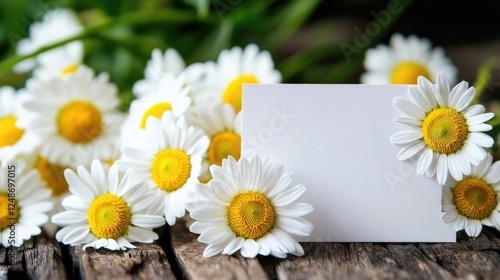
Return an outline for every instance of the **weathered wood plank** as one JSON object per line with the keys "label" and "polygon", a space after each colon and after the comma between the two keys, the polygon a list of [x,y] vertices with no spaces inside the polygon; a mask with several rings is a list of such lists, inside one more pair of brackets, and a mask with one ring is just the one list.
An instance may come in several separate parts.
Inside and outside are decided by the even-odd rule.
{"label": "weathered wood plank", "polygon": [[0,253],[0,279],[6,279],[7,277],[11,279],[69,279],[63,263],[61,251],[55,243],[53,239],[48,237],[42,231],[42,234],[27,241],[23,245],[18,248],[1,248]]}
{"label": "weathered wood plank", "polygon": [[220,255],[207,259],[202,256],[203,251],[206,247],[206,245],[196,241],[197,235],[190,233],[187,229],[183,221],[179,221],[171,229],[171,243],[176,258],[186,278],[195,280],[204,279],[269,279],[267,274],[257,259],[247,259],[238,254],[232,256]]}
{"label": "weathered wood plank", "polygon": [[486,228],[481,236],[477,238],[471,238],[460,232],[457,243],[367,243],[303,243],[306,255],[300,258],[291,257],[277,263],[276,274],[278,279],[433,279],[487,279],[498,278],[500,274],[500,241],[496,235],[498,231]]}
{"label": "weathered wood plank", "polygon": [[73,275],[79,276],[83,279],[146,279],[150,280],[159,279],[176,279],[167,260],[166,254],[158,244],[135,244],[137,248],[124,251],[112,251],[104,249],[97,250],[93,248],[88,248],[84,251],[82,245],[75,246],[67,248],[72,259],[72,267]]}

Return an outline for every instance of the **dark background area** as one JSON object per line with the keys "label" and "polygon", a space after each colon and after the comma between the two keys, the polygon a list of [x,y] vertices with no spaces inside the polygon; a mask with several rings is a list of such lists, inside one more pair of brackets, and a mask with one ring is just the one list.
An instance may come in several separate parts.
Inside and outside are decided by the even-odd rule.
{"label": "dark background area", "polygon": [[[284,71],[287,65],[281,62],[313,45],[326,46],[322,51],[328,52],[342,42],[351,42],[356,34],[355,27],[363,31],[367,23],[374,20],[373,14],[386,9],[390,1],[372,0],[353,0],[321,1],[288,39],[274,44],[273,30],[279,23],[279,14],[291,1],[275,1],[258,15],[251,16],[253,8],[268,0],[217,0],[210,3],[209,7],[211,16],[217,16],[217,9],[221,3],[231,8],[224,12],[224,17],[238,14],[232,18],[249,18],[235,25],[232,33],[220,48],[238,45],[243,46],[251,42],[255,42],[271,52],[279,70]],[[479,66],[488,58],[500,55],[500,33],[498,15],[500,8],[500,2],[483,0],[472,1],[422,1],[414,0],[396,23],[376,43],[387,44],[391,35],[397,31],[405,35],[413,34],[430,39],[434,46],[441,46],[459,69],[459,78],[471,82],[475,80]],[[55,7],[69,7],[77,11],[84,24],[91,24],[96,17],[95,10],[101,10],[108,18],[138,10],[175,9],[194,9],[184,1],[152,0],[137,1],[121,0],[110,1],[94,0],[0,0],[0,61],[14,55],[14,43],[27,36],[28,25],[42,18],[44,12]],[[208,41],[213,28],[198,24],[186,24],[169,27],[161,24],[128,28],[120,28],[113,32],[123,34],[150,34],[166,44],[157,46],[161,48],[175,47],[189,63],[209,59],[215,59],[218,51],[204,52],[196,49],[203,47],[204,41]],[[141,78],[143,68],[146,62],[148,51],[138,54],[117,54],[117,49],[123,50],[109,42],[100,43],[95,39],[85,40],[87,52],[92,55],[86,57],[86,62],[99,71],[108,71],[125,92],[131,86],[125,82]],[[285,82],[348,83],[358,83],[360,74],[364,71],[361,62],[354,66],[354,70],[341,81],[321,74],[344,58],[338,54],[327,54],[307,65],[297,73],[286,78]],[[493,94],[500,85],[500,71],[495,71],[489,89],[488,97],[494,98],[497,94]],[[117,59],[123,60],[123,56],[131,65],[117,66]],[[221,22],[227,18],[220,18]],[[141,42],[135,42],[140,46]]]}

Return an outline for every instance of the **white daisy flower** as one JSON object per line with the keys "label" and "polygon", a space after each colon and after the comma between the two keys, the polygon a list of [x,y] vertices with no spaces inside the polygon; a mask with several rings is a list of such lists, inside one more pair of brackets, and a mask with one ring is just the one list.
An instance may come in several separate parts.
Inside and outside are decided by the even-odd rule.
{"label": "white daisy flower", "polygon": [[454,180],[449,180],[443,189],[442,198],[442,218],[447,223],[453,223],[454,228],[457,232],[464,229],[469,236],[475,237],[479,236],[482,230],[482,225],[494,227],[500,230],[500,162],[496,162],[492,164],[493,158],[489,153],[479,166],[473,166],[471,174],[458,182]]}
{"label": "white daisy flower", "polygon": [[52,191],[44,188],[36,171],[31,169],[28,169],[25,162],[20,160],[4,160],[0,165],[0,233],[2,245],[5,247],[13,246],[18,247],[22,245],[25,240],[29,240],[33,236],[41,234],[41,227],[49,219],[45,213],[52,209],[52,204],[49,200]]}
{"label": "white daisy flower", "polygon": [[410,99],[398,98],[394,100],[395,106],[407,116],[397,117],[396,121],[410,126],[410,130],[399,132],[391,137],[391,143],[406,146],[398,153],[398,158],[402,161],[418,155],[417,174],[425,174],[430,178],[436,175],[438,182],[442,185],[446,182],[449,173],[457,180],[462,180],[463,176],[471,174],[471,165],[477,166],[486,156],[486,152],[483,147],[492,147],[493,139],[483,132],[493,129],[490,125],[484,123],[493,117],[494,113],[484,113],[485,107],[479,104],[470,106],[475,94],[475,87],[469,87],[467,82],[463,81],[457,85],[451,90],[444,74],[438,72],[437,84],[433,84],[424,77],[418,77],[418,85],[409,87]]}
{"label": "white daisy flower", "polygon": [[198,185],[192,202],[187,204],[191,216],[195,221],[189,229],[194,233],[201,234],[197,240],[208,245],[202,255],[207,258],[221,253],[230,255],[240,250],[243,257],[253,258],[258,254],[285,258],[288,253],[302,257],[304,253],[302,246],[289,234],[300,236],[308,236],[312,231],[314,225],[301,217],[313,211],[313,207],[309,203],[297,202],[306,189],[303,185],[291,186],[292,174],[283,171],[282,165],[273,163],[268,160],[262,160],[257,156],[250,159],[243,158],[237,162],[231,157],[224,159],[221,167],[214,165],[210,167],[213,178],[207,185]]}
{"label": "white daisy flower", "polygon": [[98,249],[103,247],[112,250],[123,250],[136,247],[131,242],[151,243],[159,237],[152,229],[162,226],[165,222],[163,217],[152,214],[154,208],[159,206],[155,201],[155,194],[148,190],[147,182],[134,178],[134,173],[131,168],[122,176],[114,164],[107,173],[99,160],[94,160],[91,165],[90,173],[85,167],[79,166],[76,173],[68,169],[64,173],[69,185],[71,195],[63,200],[63,205],[66,211],[56,214],[51,221],[63,227],[56,235],[57,241],[71,245],[86,244],[83,248],[92,247]]}
{"label": "white daisy flower", "polygon": [[171,112],[165,112],[161,118],[148,118],[146,129],[138,132],[135,138],[130,138],[124,145],[122,149],[122,157],[116,162],[123,170],[132,166],[138,176],[147,180],[151,188],[156,190],[158,194],[164,198],[164,214],[168,225],[174,225],[177,219],[185,216],[185,203],[190,200],[188,194],[198,182],[197,178],[200,174],[202,158],[208,148],[209,140],[201,129],[186,125],[183,116],[177,120]]}
{"label": "white daisy flower", "polygon": [[273,61],[269,52],[265,51],[259,51],[259,47],[254,44],[250,44],[243,50],[239,47],[234,47],[229,50],[225,50],[221,52],[216,63],[205,63],[207,74],[205,81],[194,97],[196,103],[204,104],[208,100],[216,100],[231,104],[237,113],[241,110],[242,89],[242,84],[247,83],[264,83],[269,84],[281,82],[281,75],[279,71],[275,70]]}
{"label": "white daisy flower", "polygon": [[15,157],[22,153],[28,154],[33,152],[36,147],[40,142],[38,137],[29,131],[27,131],[19,127],[18,120],[23,117],[21,110],[21,100],[25,93],[16,93],[14,88],[6,86],[7,87],[0,87],[0,161]]}
{"label": "white daisy flower", "polygon": [[46,58],[47,62],[42,63],[37,67],[34,70],[33,74],[34,78],[45,80],[49,80],[55,78],[61,78],[66,76],[66,75],[75,73],[80,65],[82,64],[83,56],[83,52],[79,52],[72,49],[68,46],[64,46],[62,47],[50,52],[50,56],[47,55],[42,58]]}
{"label": "white daisy flower", "polygon": [[123,125],[122,139],[130,138],[138,130],[145,129],[147,120],[151,116],[159,119],[165,111],[171,111],[176,118],[184,114],[191,104],[191,98],[188,96],[189,88],[184,86],[184,76],[180,76],[176,78],[171,74],[164,74],[160,79],[154,90],[148,94],[138,99],[132,101],[129,111],[129,114]]}
{"label": "white daisy flower", "polygon": [[372,49],[367,50],[364,63],[366,71],[361,77],[361,83],[368,84],[417,84],[417,77],[422,76],[434,82],[432,79],[437,76],[437,72],[443,72],[450,81],[454,84],[457,74],[457,69],[445,55],[444,50],[439,47],[432,48],[432,43],[427,39],[419,38],[412,34],[405,39],[401,34],[397,33],[391,37],[389,46],[385,45],[379,45]]}
{"label": "white daisy flower", "polygon": [[108,81],[108,75],[104,73],[94,78],[94,71],[84,66],[80,66],[76,73],[67,76],[63,79],[54,79],[46,81],[38,80],[29,80],[27,84],[27,90],[29,94],[23,103],[25,117],[18,122],[20,126],[38,135],[42,140],[40,155],[51,162],[68,166],[75,166],[81,164],[89,166],[93,159],[102,159],[106,160],[110,158],[115,144],[120,135],[120,130],[123,116],[118,110],[119,101],[116,86]]}
{"label": "white daisy flower", "polygon": [[203,182],[208,182],[211,176],[208,167],[213,164],[222,165],[222,160],[230,156],[239,161],[241,153],[241,113],[235,114],[234,108],[228,104],[223,104],[217,101],[215,101],[203,106],[199,105],[190,110],[186,117],[186,121],[192,125],[201,128],[210,139],[210,145],[203,161],[202,168],[202,173],[199,179]]}
{"label": "white daisy flower", "polygon": [[41,181],[44,188],[51,190],[51,197],[50,199],[53,204],[53,209],[47,213],[49,217],[49,221],[44,224],[44,228],[49,235],[54,235],[58,228],[55,224],[51,222],[50,218],[54,215],[64,210],[62,206],[62,200],[70,194],[68,184],[64,176],[64,170],[70,167],[64,166],[58,164],[52,163],[47,159],[40,156],[36,156],[33,164],[34,168],[38,173]]}
{"label": "white daisy flower", "polygon": [[144,72],[145,79],[140,80],[135,83],[133,87],[133,93],[139,98],[150,93],[150,92],[154,91],[158,83],[164,74],[171,74],[176,77],[183,75],[185,79],[185,85],[189,87],[191,91],[196,91],[203,78],[205,73],[204,68],[204,64],[200,63],[196,63],[186,67],[185,63],[179,53],[174,49],[170,48],[163,53],[158,49],[153,49],[151,58],[148,62]]}
{"label": "white daisy flower", "polygon": [[[72,10],[64,9],[54,9],[46,14],[41,22],[34,23],[30,26],[29,33],[30,37],[21,40],[17,45],[17,54],[28,54],[42,47],[75,35],[82,31],[83,27],[80,23],[76,15]],[[14,67],[14,71],[19,72],[27,72],[31,70],[38,64],[43,65],[42,71],[37,71],[37,75],[45,76],[54,74],[53,70],[58,69],[57,75],[61,74],[61,70],[71,65],[82,61],[83,53],[83,43],[80,41],[74,41],[65,45],[40,54],[34,59],[28,59],[19,63]],[[43,73],[44,70],[51,70],[49,73]]]}

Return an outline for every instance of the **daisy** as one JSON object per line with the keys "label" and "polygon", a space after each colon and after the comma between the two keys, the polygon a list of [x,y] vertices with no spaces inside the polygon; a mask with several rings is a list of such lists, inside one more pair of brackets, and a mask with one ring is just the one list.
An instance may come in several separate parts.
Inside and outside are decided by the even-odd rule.
{"label": "daisy", "polygon": [[94,160],[91,165],[90,173],[84,166],[77,167],[77,173],[68,169],[64,172],[71,194],[63,200],[63,205],[66,211],[56,214],[51,221],[63,227],[56,235],[57,241],[71,245],[85,244],[83,248],[92,247],[98,249],[102,247],[112,250],[123,250],[136,247],[131,242],[151,243],[159,237],[152,229],[161,226],[165,223],[163,217],[152,214],[152,209],[159,206],[155,203],[155,194],[149,191],[146,181],[134,179],[134,172],[130,168],[124,175],[119,173],[118,169],[114,164],[106,173],[100,161]]}
{"label": "daisy", "polygon": [[189,87],[191,91],[196,91],[203,78],[205,71],[202,63],[196,63],[186,67],[185,63],[179,53],[174,49],[170,48],[163,53],[158,49],[153,49],[151,58],[148,62],[144,72],[145,79],[140,80],[135,83],[133,87],[133,92],[138,98],[148,94],[153,91],[164,74],[171,74],[177,77],[181,75],[185,76],[185,85]]}
{"label": "daisy", "polygon": [[282,165],[273,163],[268,160],[262,160],[257,156],[250,159],[243,158],[237,162],[231,157],[224,159],[221,167],[214,165],[210,167],[213,178],[207,185],[198,185],[193,201],[187,204],[191,216],[195,221],[189,229],[194,233],[201,234],[197,240],[208,245],[202,255],[207,258],[221,253],[230,255],[240,250],[243,257],[253,258],[258,254],[285,258],[288,253],[299,256],[304,254],[303,247],[289,235],[308,236],[312,231],[313,225],[301,217],[313,211],[313,207],[309,204],[297,201],[306,189],[303,185],[291,186],[292,174],[284,172]]}
{"label": "daisy", "polygon": [[34,168],[40,176],[40,179],[44,188],[51,190],[51,200],[53,204],[53,209],[47,213],[49,217],[49,220],[44,226],[44,228],[49,235],[54,235],[57,230],[57,225],[56,225],[50,221],[50,218],[54,215],[64,210],[62,206],[62,200],[69,195],[69,187],[67,182],[64,176],[64,170],[68,169],[69,167],[50,162],[49,160],[40,156],[36,156],[36,159],[34,161]]}
{"label": "daisy", "polygon": [[215,100],[232,105],[237,113],[241,110],[242,89],[242,85],[246,83],[279,83],[281,80],[281,75],[279,71],[275,70],[273,61],[269,52],[265,51],[260,52],[258,47],[254,44],[250,44],[243,50],[239,47],[234,47],[229,50],[225,50],[221,52],[216,63],[205,63],[207,74],[203,84],[198,91],[195,98],[195,103],[199,103],[203,104],[208,100]]}
{"label": "daisy", "polygon": [[454,228],[457,232],[464,229],[469,236],[478,237],[482,230],[482,225],[491,226],[500,229],[500,162],[496,162],[492,164],[493,158],[489,153],[480,165],[472,167],[472,171],[470,175],[459,181],[451,180],[444,186],[443,191],[442,218],[447,223],[453,223]]}
{"label": "daisy", "polygon": [[411,35],[405,38],[400,34],[396,33],[390,38],[390,46],[380,45],[372,49],[367,50],[364,63],[366,71],[361,77],[361,83],[368,84],[417,84],[417,77],[422,76],[434,82],[432,79],[436,76],[438,72],[443,72],[450,81],[454,84],[457,74],[457,69],[446,56],[442,48],[438,47],[432,48],[431,42],[427,39],[419,38],[415,35]]}
{"label": "daisy", "polygon": [[197,178],[200,174],[202,158],[207,150],[209,143],[208,139],[201,129],[186,125],[183,116],[177,120],[171,112],[165,112],[160,119],[150,117],[147,122],[146,129],[137,132],[136,137],[128,139],[122,149],[122,156],[116,163],[123,169],[133,167],[139,177],[147,180],[150,186],[163,198],[165,219],[169,225],[174,225],[177,219],[185,216],[185,203],[190,200],[188,194],[198,182]]}
{"label": "daisy", "polygon": [[158,82],[154,90],[140,98],[133,101],[130,106],[129,114],[123,125],[122,139],[128,138],[138,130],[146,128],[146,121],[151,116],[159,119],[165,111],[171,111],[176,118],[184,114],[191,104],[191,98],[188,96],[189,88],[184,86],[184,75],[176,78],[171,74],[164,74]]}
{"label": "daisy", "polygon": [[197,106],[186,115],[186,121],[192,125],[201,128],[210,139],[210,145],[203,161],[202,167],[203,167],[200,179],[203,182],[208,182],[210,175],[208,168],[211,164],[222,165],[222,160],[230,156],[239,161],[241,150],[241,113],[236,114],[232,106],[228,104],[225,104],[216,101],[204,106]]}
{"label": "daisy", "polygon": [[53,163],[68,166],[75,166],[81,164],[89,166],[93,159],[110,159],[115,144],[120,135],[120,130],[123,117],[118,110],[119,101],[116,86],[108,82],[108,75],[104,73],[96,77],[91,69],[81,65],[74,74],[67,76],[63,79],[41,80],[29,80],[27,84],[27,90],[29,94],[23,103],[25,117],[19,121],[20,127],[32,131],[42,139],[40,155]]}
{"label": "daisy", "polygon": [[[83,26],[80,23],[76,15],[72,10],[64,9],[54,9],[46,14],[41,22],[33,23],[29,29],[29,38],[22,39],[17,45],[17,54],[28,54],[42,47],[67,38],[77,34],[83,30]],[[74,41],[65,45],[40,54],[34,59],[28,59],[19,63],[14,67],[14,71],[19,72],[27,72],[33,69],[37,64],[44,65],[42,70],[36,71],[38,75],[45,76],[54,74],[54,72],[44,73],[43,70],[57,70],[57,75],[61,74],[61,70],[72,64],[81,62],[83,55],[83,43],[80,41]]]}
{"label": "daisy", "polygon": [[22,245],[24,240],[28,240],[33,236],[41,234],[41,227],[48,219],[46,212],[52,209],[52,204],[49,200],[52,191],[44,188],[36,171],[28,168],[25,162],[20,160],[8,160],[0,162],[0,233],[2,245],[5,247],[13,246],[18,247]]}
{"label": "daisy", "polygon": [[9,158],[13,158],[22,153],[28,154],[32,152],[39,143],[39,139],[29,131],[27,131],[18,126],[18,122],[19,118],[22,118],[21,107],[21,99],[24,94],[15,92],[14,88],[7,86],[3,87],[0,87],[0,161],[5,160]]}
{"label": "daisy", "polygon": [[391,137],[391,143],[405,146],[398,154],[399,160],[405,160],[418,155],[417,174],[425,174],[430,178],[436,175],[439,184],[443,185],[446,181],[449,173],[457,180],[462,180],[463,176],[471,173],[471,165],[477,166],[487,156],[484,147],[491,147],[494,139],[482,132],[491,130],[491,126],[484,123],[493,117],[494,113],[484,113],[485,109],[481,104],[470,106],[475,94],[475,87],[469,87],[467,82],[463,81],[457,85],[451,90],[444,74],[438,72],[437,84],[433,84],[424,77],[418,77],[418,85],[409,87],[410,99],[396,98],[393,104],[407,116],[397,117],[396,121],[410,126],[410,130],[399,132]]}

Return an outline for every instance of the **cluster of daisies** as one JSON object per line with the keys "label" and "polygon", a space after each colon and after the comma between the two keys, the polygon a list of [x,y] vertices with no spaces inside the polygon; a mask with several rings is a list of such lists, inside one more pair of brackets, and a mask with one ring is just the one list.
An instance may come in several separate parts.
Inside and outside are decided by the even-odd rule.
{"label": "cluster of daisies", "polygon": [[[150,243],[159,238],[154,229],[166,224],[173,225],[180,219],[185,219],[192,232],[200,234],[199,241],[208,244],[203,256],[209,257],[219,254],[232,254],[239,250],[244,257],[254,257],[258,254],[284,257],[288,254],[303,255],[303,249],[291,235],[306,236],[312,232],[312,224],[301,217],[314,210],[311,205],[298,201],[306,187],[291,184],[292,175],[280,165],[259,157],[241,158],[241,104],[243,83],[279,83],[281,78],[269,53],[252,44],[243,49],[238,47],[222,51],[217,60],[187,65],[175,49],[153,51],[144,71],[145,78],[134,84],[133,91],[136,96],[127,113],[120,112],[118,90],[105,72],[98,75],[83,63],[83,42],[74,41],[16,65],[15,71],[32,73],[25,86],[17,91],[10,87],[0,88],[0,159],[1,163],[0,218],[3,245],[7,247],[8,223],[10,216],[2,211],[7,209],[7,167],[15,164],[17,181],[15,201],[19,211],[15,216],[20,238],[15,246],[41,232],[41,228],[64,244],[115,250],[134,248],[133,242]],[[68,10],[55,10],[47,14],[43,21],[30,26],[30,37],[19,42],[18,53],[27,53],[56,40],[76,34],[83,29],[74,13]],[[53,32],[62,29],[66,32]]]}
{"label": "cluster of daisies", "polygon": [[[312,205],[299,201],[306,187],[292,184],[292,174],[284,171],[281,165],[259,157],[241,157],[241,119],[242,83],[280,83],[281,78],[269,53],[252,44],[222,51],[217,60],[186,65],[175,49],[153,51],[144,71],[144,78],[133,85],[135,97],[127,113],[120,112],[118,90],[105,72],[97,75],[84,63],[83,42],[74,41],[17,64],[14,71],[32,73],[24,88],[16,90],[10,86],[0,87],[0,229],[2,246],[9,247],[10,222],[14,219],[18,230],[17,247],[43,229],[64,244],[115,250],[133,248],[133,243],[150,243],[159,238],[154,229],[184,219],[193,233],[200,234],[198,241],[208,244],[204,252],[205,258],[220,254],[232,254],[239,250],[244,257],[254,257],[258,254],[284,258],[287,254],[304,255],[303,249],[293,236],[309,236],[314,226],[302,217],[313,211]],[[398,156],[401,161],[418,157],[417,172],[436,179],[443,187],[443,220],[473,236],[479,235],[483,225],[500,228],[499,200],[500,182],[500,167],[484,149],[493,146],[493,139],[484,133],[492,128],[484,123],[493,117],[481,104],[471,105],[476,90],[463,81],[451,89],[448,80],[454,81],[458,72],[441,48],[433,48],[428,40],[394,34],[389,46],[380,45],[368,51],[365,62],[367,72],[361,76],[361,83],[394,84],[417,84],[409,88],[409,99],[397,98],[394,103],[405,115],[396,120],[409,128],[391,137],[392,143],[404,146]],[[17,52],[24,55],[52,42],[80,33],[83,29],[74,13],[68,10],[53,10],[41,21],[30,26],[30,37],[19,42]],[[10,172],[10,166],[15,166],[15,212],[8,211]]]}
{"label": "cluster of daisies", "polygon": [[418,174],[433,178],[442,186],[442,217],[445,223],[452,223],[456,231],[465,230],[468,235],[476,237],[481,233],[483,225],[500,229],[500,162],[493,163],[493,157],[486,151],[494,145],[494,139],[484,132],[491,131],[492,126],[485,123],[494,117],[494,113],[486,113],[485,107],[480,104],[472,104],[476,94],[476,89],[463,80],[451,89],[449,80],[453,84],[456,79],[457,71],[440,47],[432,48],[430,41],[413,36],[405,38],[398,33],[391,37],[389,46],[381,45],[367,51],[365,62],[366,73],[361,76],[361,82],[376,84],[416,84],[410,86],[408,92],[409,98],[395,98],[394,105],[404,114],[395,119],[406,128],[391,137],[391,143],[403,146],[398,155],[400,161],[416,159],[416,170]]}

